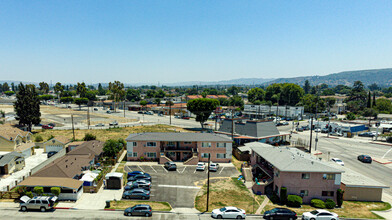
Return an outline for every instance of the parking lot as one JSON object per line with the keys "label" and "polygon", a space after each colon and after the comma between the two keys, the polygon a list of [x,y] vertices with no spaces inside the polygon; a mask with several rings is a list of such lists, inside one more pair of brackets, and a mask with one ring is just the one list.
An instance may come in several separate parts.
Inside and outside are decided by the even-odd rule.
{"label": "parking lot", "polygon": [[[150,201],[165,201],[171,204],[173,208],[183,207],[192,208],[194,207],[194,200],[196,195],[199,190],[207,180],[207,169],[204,171],[196,171],[196,165],[177,165],[177,171],[168,171],[161,165],[130,165],[125,167],[125,171],[131,172],[134,171],[142,171],[150,174],[152,178],[151,196]],[[218,171],[210,173],[210,178],[225,177],[237,176],[240,174],[232,164],[220,164]]]}

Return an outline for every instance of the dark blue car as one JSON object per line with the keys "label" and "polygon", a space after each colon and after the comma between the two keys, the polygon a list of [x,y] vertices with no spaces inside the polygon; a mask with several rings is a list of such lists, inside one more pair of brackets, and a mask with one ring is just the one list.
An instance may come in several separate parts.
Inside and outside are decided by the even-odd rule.
{"label": "dark blue car", "polygon": [[131,172],[128,172],[127,179],[132,176],[139,175],[144,175],[151,176],[147,173],[145,173],[141,171],[135,171]]}

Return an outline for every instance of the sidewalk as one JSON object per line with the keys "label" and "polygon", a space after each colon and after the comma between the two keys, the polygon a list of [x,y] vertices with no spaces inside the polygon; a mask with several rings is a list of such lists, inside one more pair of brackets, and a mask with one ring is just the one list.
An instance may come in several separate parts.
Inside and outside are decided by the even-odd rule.
{"label": "sidewalk", "polygon": [[0,209],[15,208],[19,208],[19,203],[11,202],[0,202]]}
{"label": "sidewalk", "polygon": [[[374,211],[372,212],[378,215],[381,216],[386,219],[392,219],[392,209],[385,211]],[[387,202],[391,204],[392,204],[392,196],[389,195],[385,193],[381,196],[383,196],[382,200],[385,202]]]}

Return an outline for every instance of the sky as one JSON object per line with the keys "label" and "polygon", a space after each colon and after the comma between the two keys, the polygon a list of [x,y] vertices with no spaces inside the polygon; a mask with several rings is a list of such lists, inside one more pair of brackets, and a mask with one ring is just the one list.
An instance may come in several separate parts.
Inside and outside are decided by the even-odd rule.
{"label": "sky", "polygon": [[204,1],[200,0],[190,1],[183,0],[173,1],[119,1],[94,0],[68,1],[22,1],[0,0],[0,80],[15,80],[32,82],[47,81],[69,83],[84,82],[88,84],[118,80],[125,83],[160,84],[189,81],[215,81],[242,78],[272,78],[320,75],[352,70],[387,68],[392,68],[392,1],[388,0],[348,1],[344,0],[314,1]]}

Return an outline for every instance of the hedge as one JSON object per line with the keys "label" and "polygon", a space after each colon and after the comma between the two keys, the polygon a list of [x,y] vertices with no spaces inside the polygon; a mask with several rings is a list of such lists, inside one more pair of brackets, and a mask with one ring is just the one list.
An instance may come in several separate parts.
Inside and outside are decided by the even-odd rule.
{"label": "hedge", "polygon": [[336,205],[336,204],[333,200],[329,199],[326,199],[325,203],[325,207],[328,209],[334,209]]}
{"label": "hedge", "polygon": [[285,187],[281,187],[280,194],[280,202],[283,206],[284,205],[287,203],[287,188]]}
{"label": "hedge", "polygon": [[324,209],[325,208],[325,204],[324,201],[323,201],[319,199],[312,199],[311,202],[311,206],[316,208],[320,208]]}
{"label": "hedge", "polygon": [[338,189],[337,192],[337,203],[338,207],[341,207],[343,203],[343,199],[344,191],[340,189]]}
{"label": "hedge", "polygon": [[59,195],[61,192],[61,188],[59,187],[51,187],[51,189],[50,189],[52,194],[56,195],[54,196],[59,196]]}
{"label": "hedge", "polygon": [[292,207],[301,207],[301,206],[303,202],[301,197],[296,195],[288,195],[287,200],[287,206]]}
{"label": "hedge", "polygon": [[34,190],[33,188],[34,193],[38,195],[42,195],[44,191],[43,188],[44,187],[40,187],[36,186],[38,187],[34,187]]}

